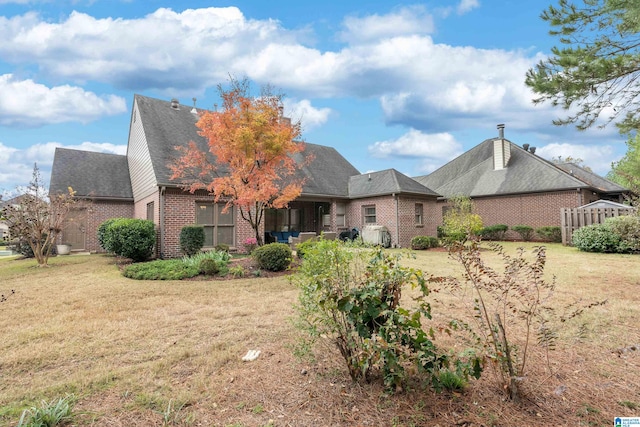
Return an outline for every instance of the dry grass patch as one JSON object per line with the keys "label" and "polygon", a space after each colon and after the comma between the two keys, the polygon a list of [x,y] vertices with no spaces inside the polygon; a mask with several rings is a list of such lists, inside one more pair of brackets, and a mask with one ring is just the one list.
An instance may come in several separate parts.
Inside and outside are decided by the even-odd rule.
{"label": "dry grass patch", "polygon": [[[406,393],[388,397],[378,385],[352,383],[335,349],[325,349],[314,364],[295,360],[289,347],[297,334],[288,321],[298,293],[285,277],[254,278],[220,281],[134,281],[122,277],[110,256],[54,257],[51,269],[37,269],[31,261],[0,262],[0,294],[14,288],[17,293],[0,305],[0,425],[16,424],[23,407],[73,393],[77,396],[78,425],[111,426],[252,426],[393,425],[397,426],[492,425],[611,425],[614,416],[638,416],[640,404],[640,352],[629,347],[640,344],[640,273],[637,256],[589,254],[550,244],[546,273],[558,276],[556,296],[560,304],[581,296],[586,300],[608,298],[608,304],[588,311],[584,316],[571,320],[561,335],[557,351],[552,354],[552,372],[541,364],[532,365],[527,383],[527,401],[518,406],[504,400],[491,368],[463,394],[437,394],[420,384],[412,384]],[[460,273],[459,267],[442,252],[424,251],[406,263],[437,275]],[[463,312],[448,296],[438,292],[433,311],[435,323]],[[263,351],[255,362],[240,361],[249,348]],[[435,344],[454,347],[458,343],[439,338]],[[517,245],[507,244],[509,252]]]}

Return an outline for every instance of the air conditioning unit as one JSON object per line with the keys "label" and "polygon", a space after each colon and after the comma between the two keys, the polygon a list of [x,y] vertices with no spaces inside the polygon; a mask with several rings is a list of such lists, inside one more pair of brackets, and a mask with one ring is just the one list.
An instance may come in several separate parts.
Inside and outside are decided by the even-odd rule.
{"label": "air conditioning unit", "polygon": [[391,246],[391,236],[386,226],[378,225],[369,225],[364,227],[361,233],[362,238],[364,242],[369,244],[378,245],[388,248]]}

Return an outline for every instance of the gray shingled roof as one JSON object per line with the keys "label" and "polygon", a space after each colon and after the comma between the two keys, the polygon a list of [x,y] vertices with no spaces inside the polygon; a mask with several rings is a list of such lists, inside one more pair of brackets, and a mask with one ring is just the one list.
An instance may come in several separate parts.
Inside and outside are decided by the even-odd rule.
{"label": "gray shingled roof", "polygon": [[574,163],[562,163],[555,165],[559,168],[573,176],[588,184],[592,187],[606,193],[620,193],[627,192],[629,190],[611,181],[585,169]]}
{"label": "gray shingled roof", "polygon": [[180,104],[178,109],[171,108],[171,102],[135,94],[134,99],[138,106],[140,116],[148,145],[154,171],[158,185],[176,186],[176,182],[170,180],[171,172],[168,166],[180,155],[174,147],[188,144],[191,141],[195,141],[202,150],[207,150],[206,140],[198,134],[199,129],[195,125],[199,116],[191,112],[193,107]]}
{"label": "gray shingled roof", "polygon": [[428,175],[413,178],[418,182],[446,197],[460,194],[474,197],[552,191],[581,188],[591,188],[592,186],[556,167],[551,163],[537,156],[510,142],[511,148],[511,157],[506,168],[499,170],[493,170],[493,142],[495,138],[485,140],[485,141]]}
{"label": "gray shingled roof", "polygon": [[349,198],[358,198],[383,195],[396,194],[412,194],[437,197],[439,195],[415,180],[401,173],[394,169],[388,169],[386,170],[353,176],[349,179]]}
{"label": "gray shingled roof", "polygon": [[56,148],[51,174],[49,194],[66,193],[68,187],[72,187],[77,196],[86,197],[125,199],[133,199],[130,178],[126,156],[61,148]]}
{"label": "gray shingled roof", "polygon": [[[167,166],[176,159],[178,154],[174,147],[193,141],[204,151],[208,150],[206,139],[198,134],[198,129],[195,125],[198,119],[198,115],[191,113],[192,107],[179,104],[179,109],[173,109],[170,102],[146,97],[139,95],[135,95],[148,144],[157,181],[161,185],[176,186],[180,183],[170,180],[171,172]],[[302,169],[303,174],[297,176],[306,178],[303,188],[303,195],[343,196],[347,198],[349,177],[360,173],[347,160],[332,147],[306,143],[305,153],[297,154],[294,158],[301,163],[307,155],[311,154],[314,160]]]}
{"label": "gray shingled roof", "polygon": [[359,171],[344,158],[335,148],[331,147],[308,143],[305,143],[305,148],[304,152],[296,154],[294,158],[297,162],[301,163],[307,156],[311,155],[313,159],[309,164],[303,167],[298,176],[305,179],[302,192],[303,196],[319,195],[348,197],[349,178],[360,173]]}

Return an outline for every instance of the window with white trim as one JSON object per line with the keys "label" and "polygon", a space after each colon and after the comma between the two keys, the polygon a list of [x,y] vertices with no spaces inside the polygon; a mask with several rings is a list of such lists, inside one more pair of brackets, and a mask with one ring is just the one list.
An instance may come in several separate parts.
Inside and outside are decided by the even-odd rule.
{"label": "window with white trim", "polygon": [[423,225],[423,204],[421,203],[416,203],[415,206],[415,224],[418,225]]}
{"label": "window with white trim", "polygon": [[376,224],[376,206],[374,205],[369,205],[367,206],[363,206],[362,210],[363,214],[363,222],[365,225],[368,224]]}

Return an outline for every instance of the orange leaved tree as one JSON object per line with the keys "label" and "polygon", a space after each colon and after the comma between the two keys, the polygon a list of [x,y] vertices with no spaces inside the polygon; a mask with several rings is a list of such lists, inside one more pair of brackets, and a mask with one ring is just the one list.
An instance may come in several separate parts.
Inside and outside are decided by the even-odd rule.
{"label": "orange leaved tree", "polygon": [[310,158],[301,163],[296,162],[292,156],[303,151],[304,143],[295,140],[300,136],[300,125],[282,117],[282,95],[273,94],[270,87],[263,87],[260,97],[251,97],[249,80],[231,80],[229,90],[218,85],[218,90],[223,102],[222,111],[202,113],[196,125],[200,130],[200,134],[207,139],[208,150],[202,150],[193,140],[186,146],[175,147],[182,155],[170,166],[173,180],[179,180],[191,193],[203,189],[214,195],[216,202],[224,201],[227,208],[233,204],[237,207],[242,218],[249,222],[255,233],[255,238],[259,245],[263,244],[260,228],[266,208],[284,208],[301,194],[303,181],[296,173]]}

